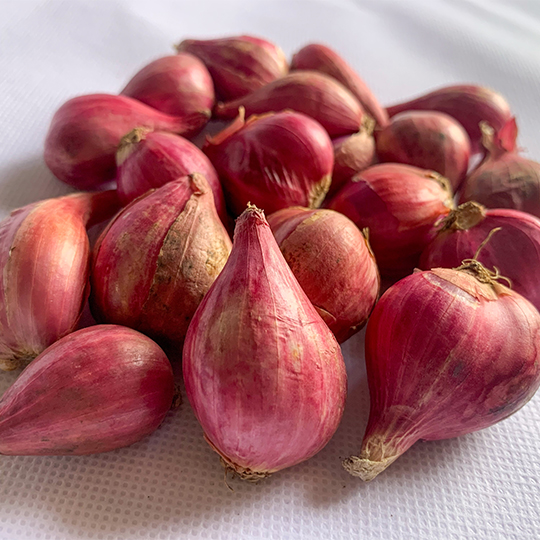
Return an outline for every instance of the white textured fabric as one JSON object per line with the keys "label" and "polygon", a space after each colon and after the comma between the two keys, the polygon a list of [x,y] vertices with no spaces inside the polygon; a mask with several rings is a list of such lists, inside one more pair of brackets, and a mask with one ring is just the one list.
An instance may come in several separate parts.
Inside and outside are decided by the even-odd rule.
{"label": "white textured fabric", "polygon": [[[363,362],[363,333],[344,345],[350,376],[350,393],[343,422],[332,442],[316,457],[253,486],[233,480],[234,493],[226,487],[218,459],[205,442],[187,402],[170,414],[156,434],[127,449],[90,457],[0,457],[0,540],[60,540],[69,539],[135,540],[142,539],[381,539],[388,540],[537,539],[540,534],[540,396],[511,418],[492,428],[454,440],[417,444],[370,485],[347,475],[339,461],[359,449],[369,407]],[[345,55],[386,105],[452,82],[478,82],[497,89],[507,96],[519,120],[521,146],[540,159],[540,2],[479,0],[287,1],[130,1],[98,2],[0,2],[0,218],[14,208],[36,200],[66,193],[70,190],[51,175],[42,161],[42,144],[51,117],[58,105],[76,94],[119,91],[136,70],[155,57],[170,53],[172,44],[182,38],[244,33],[260,34],[278,42],[289,55],[308,41],[324,41]],[[16,378],[12,373],[0,375],[0,393]]]}

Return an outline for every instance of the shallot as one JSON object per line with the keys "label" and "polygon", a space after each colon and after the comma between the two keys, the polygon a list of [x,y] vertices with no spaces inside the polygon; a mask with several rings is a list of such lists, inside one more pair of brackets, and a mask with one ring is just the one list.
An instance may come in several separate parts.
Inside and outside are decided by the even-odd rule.
{"label": "shallot", "polygon": [[242,35],[242,36],[205,40],[187,39],[175,46],[180,55],[184,52],[193,54],[202,60],[208,69],[214,81],[217,93],[223,99],[229,100],[238,98],[246,95],[285,75],[288,71],[288,63],[282,50],[271,42],[257,37]]}
{"label": "shallot", "polygon": [[147,334],[165,346],[177,347],[182,342],[191,319],[199,303],[225,264],[231,248],[230,239],[216,212],[210,188],[202,175],[194,174],[188,179],[180,179],[150,192],[134,201],[118,214],[101,235],[95,247],[91,279],[92,288],[91,301],[92,311],[97,321],[125,325]]}
{"label": "shallot", "polygon": [[325,128],[332,138],[357,132],[362,125],[364,111],[355,97],[343,86],[330,76],[314,71],[295,71],[255,91],[248,95],[229,102],[216,104],[215,115],[220,118],[234,118],[238,113],[239,107],[244,107],[247,116],[258,114],[283,111],[287,109],[302,113],[315,119]]}
{"label": "shallot", "polygon": [[418,440],[436,440],[456,437],[488,427],[508,417],[528,402],[540,385],[540,314],[528,300],[498,282],[497,274],[489,271],[474,259],[469,259],[456,269],[437,268],[408,276],[390,288],[377,304],[367,325],[366,338],[366,362],[371,403],[370,415],[360,454],[344,460],[344,469],[366,481],[371,480],[392,463]]}
{"label": "shallot", "polygon": [[0,399],[0,455],[83,455],[109,451],[133,444],[156,430],[172,405],[174,390],[173,372],[165,353],[147,337],[131,329],[112,325],[99,325],[77,331],[62,338],[47,349],[30,364]]}
{"label": "shallot", "polygon": [[284,257],[307,296],[340,343],[346,340],[360,330],[365,324],[378,297],[380,281],[377,266],[367,238],[367,231],[361,232],[351,220],[335,211],[323,209],[314,210],[298,207],[291,207],[279,211],[268,216],[268,222]]}
{"label": "shallot", "polygon": [[245,123],[242,109],[240,116],[224,130],[208,140],[203,149],[219,173],[230,210],[236,215],[240,214],[248,202],[261,206],[268,213],[290,206],[299,205],[313,208],[320,205],[329,188],[333,164],[333,152],[331,140],[320,124],[305,115],[290,111],[251,117]]}
{"label": "shallot", "polygon": [[515,144],[517,129],[514,118],[501,131],[495,132],[492,127],[484,123],[481,127],[483,134],[483,144],[487,151],[487,155],[480,165],[468,176],[464,183],[460,196],[460,202],[471,201],[476,201],[489,208],[508,208],[528,212],[540,218],[540,163],[528,159],[518,154]]}
{"label": "shallot", "polygon": [[447,215],[453,207],[452,195],[446,179],[436,173],[407,165],[395,164],[381,164],[369,168],[358,174],[348,181],[328,203],[329,208],[345,214],[361,229],[367,227],[370,231],[370,241],[381,275],[390,278],[399,278],[413,271],[424,248],[436,235],[436,223]]}
{"label": "shallot", "polygon": [[86,228],[109,218],[119,209],[119,203],[115,191],[108,191],[94,194],[81,193],[34,203],[13,211],[10,216],[0,223],[0,337],[0,369],[11,370],[22,367],[58,339],[75,329],[89,293],[90,246]]}
{"label": "shallot", "polygon": [[324,447],[336,430],[343,412],[346,390],[346,372],[340,349],[334,337],[305,294],[282,256],[262,211],[250,205],[237,221],[232,252],[229,260],[198,308],[187,333],[183,354],[183,373],[188,398],[211,446],[221,457],[223,465],[245,479],[255,480],[308,459]]}

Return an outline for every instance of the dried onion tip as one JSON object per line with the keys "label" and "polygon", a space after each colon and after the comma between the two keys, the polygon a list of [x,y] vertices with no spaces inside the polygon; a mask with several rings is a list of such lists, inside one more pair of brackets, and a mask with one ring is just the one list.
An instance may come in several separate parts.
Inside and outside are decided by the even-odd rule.
{"label": "dried onion tip", "polygon": [[243,35],[241,36],[207,40],[184,40],[175,47],[180,54],[186,52],[195,55],[206,65],[214,81],[217,92],[221,99],[231,100],[244,96],[285,75],[288,71],[288,63],[282,50],[271,42],[257,37]]}
{"label": "dried onion tip", "polygon": [[221,457],[226,468],[249,480],[255,480],[308,459],[324,447],[336,430],[342,415],[346,391],[346,372],[340,349],[334,337],[305,294],[282,256],[262,211],[251,206],[237,220],[233,248],[229,260],[200,305],[188,330],[183,353],[183,373],[188,398],[203,428],[206,440]]}
{"label": "dried onion tip", "polygon": [[534,306],[520,295],[495,281],[495,276],[475,260],[470,260],[457,269],[438,268],[413,274],[391,287],[378,302],[368,323],[366,334],[366,362],[371,404],[370,414],[360,454],[344,460],[344,469],[368,482],[384,470],[418,440],[438,440],[456,437],[488,427],[508,417],[527,403],[540,385],[540,315]]}
{"label": "dried onion tip", "polygon": [[120,207],[114,190],[100,193],[81,193],[38,202],[13,211],[10,216],[0,223],[0,273],[2,277],[0,284],[0,369],[11,370],[22,367],[59,339],[75,329],[89,293],[90,244],[86,228],[111,217]]}
{"label": "dried onion tip", "polygon": [[77,331],[64,337],[47,349],[30,364],[0,399],[0,455],[83,455],[109,451],[131,445],[156,430],[171,407],[174,393],[173,372],[165,353],[150,339],[131,329],[112,325],[99,325]]}
{"label": "dried onion tip", "polygon": [[225,264],[231,248],[231,243],[227,232],[218,218],[209,186],[202,175],[194,174],[188,178],[172,182],[136,200],[119,213],[100,236],[94,250],[91,303],[92,312],[98,321],[124,325],[145,333],[163,345],[177,348],[183,341],[187,328],[198,305]]}
{"label": "dried onion tip", "polygon": [[453,207],[452,196],[447,180],[433,172],[406,165],[396,164],[381,164],[369,168],[358,174],[348,181],[328,203],[328,207],[344,214],[356,224],[359,229],[370,228],[370,243],[376,258],[381,275],[390,278],[399,278],[413,271],[424,248],[436,235],[436,223],[447,215]]}
{"label": "dried onion tip", "polygon": [[345,341],[364,326],[378,297],[380,282],[377,266],[367,238],[367,231],[361,232],[351,220],[335,211],[323,209],[314,210],[291,206],[268,216],[268,222],[284,257],[304,291],[318,312],[340,343]]}
{"label": "dried onion tip", "polygon": [[319,207],[329,189],[333,164],[333,152],[331,140],[320,124],[305,115],[290,111],[251,117],[245,123],[242,109],[240,116],[223,131],[208,139],[203,149],[212,162],[220,176],[229,208],[234,215],[239,215],[249,202],[258,205],[269,213],[291,206]]}
{"label": "dried onion tip", "polygon": [[361,128],[364,115],[364,111],[355,97],[344,87],[334,79],[324,74],[314,71],[295,71],[263,87],[244,97],[224,103],[218,103],[215,108],[215,115],[219,118],[234,118],[238,113],[239,107],[244,107],[247,116],[272,112],[278,112],[288,109],[307,115],[318,121],[326,130],[332,138],[357,132]]}

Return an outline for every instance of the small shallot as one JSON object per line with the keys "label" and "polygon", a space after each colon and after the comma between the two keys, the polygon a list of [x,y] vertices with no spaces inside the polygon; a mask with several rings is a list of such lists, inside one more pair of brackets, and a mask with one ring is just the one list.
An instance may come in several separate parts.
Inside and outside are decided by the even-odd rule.
{"label": "small shallot", "polygon": [[81,455],[105,452],[131,445],[156,430],[172,405],[174,390],[173,372],[165,353],[150,339],[132,329],[111,325],[99,325],[74,332],[54,343],[32,362],[0,399],[0,455]]}
{"label": "small shallot", "polygon": [[351,220],[335,211],[324,209],[311,210],[299,207],[291,207],[279,211],[268,216],[268,222],[284,257],[307,296],[340,343],[346,340],[360,330],[365,324],[379,294],[379,275],[376,263],[367,238],[367,232],[361,232]]}
{"label": "small shallot", "polygon": [[120,200],[125,204],[133,200],[151,189],[160,187],[165,184],[184,176],[187,182],[187,174],[200,173],[205,177],[212,191],[216,208],[222,221],[227,221],[227,216],[222,189],[217,173],[208,158],[194,144],[180,136],[166,132],[153,131],[148,128],[136,128],[123,137],[118,148],[116,159],[118,168],[117,175],[117,189]]}
{"label": "small shallot", "polygon": [[517,129],[514,118],[504,128],[497,133],[487,123],[481,126],[484,135],[483,143],[487,151],[487,155],[480,165],[467,177],[460,194],[460,202],[471,201],[476,201],[489,208],[508,208],[523,211],[540,217],[540,163],[528,159],[520,155],[515,146],[515,134]]}
{"label": "small shallot", "polygon": [[230,239],[216,212],[210,188],[202,175],[194,174],[189,178],[171,182],[135,200],[118,214],[101,235],[95,247],[91,279],[92,288],[91,301],[92,312],[98,321],[128,326],[146,334],[168,347],[175,347],[183,341],[189,323],[199,303],[225,264],[231,248]]}
{"label": "small shallot", "polygon": [[509,105],[503,96],[491,89],[475,85],[456,85],[437,89],[427,94],[407,102],[388,107],[387,111],[390,117],[402,112],[412,110],[429,110],[438,111],[450,115],[463,125],[470,138],[473,152],[482,151],[481,143],[482,135],[479,125],[483,120],[492,126],[497,132],[511,119],[512,115]]}
{"label": "small shallot", "polygon": [[498,275],[489,271],[474,259],[469,259],[456,269],[437,268],[415,273],[392,286],[378,302],[368,323],[366,334],[366,363],[371,403],[370,414],[360,454],[346,459],[343,464],[350,473],[368,482],[384,470],[417,441],[453,438],[491,426],[513,414],[529,401],[540,385],[540,314],[528,300],[496,281]]}
{"label": "small shallot", "polygon": [[386,111],[380,104],[374,94],[356,72],[338,53],[326,46],[321,44],[308,44],[295,54],[292,59],[291,66],[291,70],[312,70],[324,73],[332,77],[338,81],[344,86],[350,90],[364,108],[368,114],[372,116],[378,125],[384,127],[388,122],[388,115]]}
{"label": "small shallot", "polygon": [[[426,270],[438,267],[451,268],[459,266],[461,261],[471,257],[481,248],[481,252],[475,257],[487,268],[497,268],[500,273],[511,281],[512,289],[526,298],[540,310],[540,282],[538,278],[540,274],[540,220],[528,213],[507,209],[495,209],[487,210],[481,205],[475,202],[468,202],[461,205],[444,220],[437,236],[425,249],[420,259],[419,267]],[[482,245],[490,231],[499,229],[486,244]]]}
{"label": "small shallot", "polygon": [[402,163],[436,171],[448,179],[455,192],[467,174],[471,150],[471,143],[466,131],[459,122],[447,114],[435,111],[406,111],[393,117],[388,126],[376,133],[376,145],[378,158],[382,162],[393,162]]}
{"label": "small shallot", "polygon": [[200,128],[204,126],[210,117],[215,100],[214,88],[211,76],[203,63],[193,55],[186,53],[179,54],[160,58],[143,67],[128,83],[121,94],[138,100],[161,112],[174,116],[195,118],[200,117]]}
{"label": "small shallot", "polygon": [[417,266],[420,253],[436,234],[435,224],[449,213],[453,206],[452,196],[447,180],[436,173],[407,165],[395,164],[381,164],[369,168],[358,174],[345,184],[341,190],[329,201],[328,207],[342,213],[351,219],[360,229],[370,228],[370,243],[376,258],[379,269],[382,275],[389,278],[398,278],[408,274]]}
{"label": "small shallot", "polygon": [[176,47],[180,55],[184,52],[190,53],[201,59],[208,69],[214,81],[217,92],[221,99],[232,100],[246,95],[285,75],[288,71],[288,63],[282,50],[271,42],[257,37],[244,35],[240,36],[206,40],[199,40],[189,39],[183,41]]}
{"label": "small shallot", "polygon": [[291,206],[319,207],[330,186],[333,163],[333,150],[331,140],[321,125],[307,116],[291,111],[252,117],[244,121],[242,108],[241,114],[230,126],[207,141],[203,149],[219,173],[230,210],[236,215],[240,214],[249,202],[258,205],[269,213]]}
{"label": "small shallot", "polygon": [[223,466],[247,480],[255,480],[308,459],[324,447],[336,430],[342,416],[346,392],[346,375],[344,363],[338,343],[305,294],[282,255],[262,211],[250,205],[237,221],[232,252],[229,260],[198,308],[188,331],[183,352],[183,373],[188,398],[210,445],[221,457]]}
{"label": "small shallot", "polygon": [[295,71],[263,87],[244,97],[225,103],[217,103],[215,110],[216,116],[220,118],[234,118],[238,113],[239,107],[244,107],[247,116],[271,112],[278,112],[288,109],[302,113],[315,119],[325,128],[331,137],[335,137],[355,133],[360,129],[364,115],[361,105],[351,92],[330,76],[314,71]]}
{"label": "small shallot", "polygon": [[108,191],[94,194],[83,193],[37,202],[13,211],[10,216],[0,223],[0,338],[0,369],[12,370],[23,366],[60,338],[75,329],[89,293],[88,283],[90,260],[90,245],[86,228],[111,217],[120,208],[115,191]]}
{"label": "small shallot", "polygon": [[116,170],[115,156],[118,144],[126,133],[139,126],[186,135],[194,134],[200,127],[200,121],[189,117],[172,116],[156,110],[132,98],[105,94],[93,94],[73,98],[62,105],[54,115],[46,137],[44,159],[51,172],[60,180],[78,189],[96,189],[115,178]]}

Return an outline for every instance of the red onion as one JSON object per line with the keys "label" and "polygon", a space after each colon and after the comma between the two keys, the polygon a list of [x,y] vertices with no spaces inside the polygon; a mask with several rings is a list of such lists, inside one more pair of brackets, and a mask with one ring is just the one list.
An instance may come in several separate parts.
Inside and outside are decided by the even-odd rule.
{"label": "red onion", "polygon": [[448,179],[453,189],[456,190],[465,178],[468,168],[471,151],[470,139],[461,124],[446,114],[435,111],[407,111],[394,116],[388,126],[376,134],[377,154],[381,162],[393,162],[402,163],[436,171]]}
{"label": "red onion", "polygon": [[55,341],[72,331],[76,326],[89,293],[88,283],[90,248],[86,228],[112,216],[119,206],[115,191],[109,191],[96,194],[78,194],[37,202],[13,211],[10,216],[0,223],[0,273],[2,277],[0,284],[0,369],[11,370],[22,367]]}
{"label": "red onion", "polygon": [[333,152],[331,140],[320,124],[305,115],[290,111],[250,118],[245,122],[242,113],[234,123],[220,133],[209,139],[203,149],[216,168],[220,176],[230,210],[236,215],[240,214],[249,202],[260,206],[269,213],[294,205],[316,207],[320,205],[330,185],[333,162]]}
{"label": "red onion", "polygon": [[62,181],[79,189],[95,189],[114,179],[116,173],[115,156],[116,150],[121,138],[128,132],[136,127],[140,126],[187,135],[192,134],[200,127],[199,122],[187,117],[174,117],[158,111],[132,98],[102,94],[92,94],[71,99],[59,108],[53,118],[45,142],[45,162],[53,174]]}
{"label": "red onion", "polygon": [[291,207],[279,211],[268,216],[268,222],[284,257],[304,291],[318,312],[340,343],[346,340],[360,330],[365,324],[378,297],[380,281],[377,266],[366,236],[348,218],[332,210]]}
{"label": "red onion", "polygon": [[204,63],[211,74],[215,84],[218,95],[223,99],[231,100],[244,96],[285,75],[288,70],[288,65],[285,55],[281,49],[267,40],[251,36],[243,35],[241,36],[207,40],[184,40],[176,47],[179,52],[184,51],[199,57]]}
{"label": "red onion", "polygon": [[540,163],[529,160],[519,155],[515,146],[515,134],[517,130],[515,120],[511,120],[503,130],[496,134],[492,128],[486,124],[482,125],[484,136],[483,142],[488,154],[480,165],[469,175],[464,184],[460,196],[460,202],[470,201],[474,200],[489,208],[509,208],[530,213],[540,218]]}
{"label": "red onion", "polygon": [[277,112],[289,109],[302,113],[315,119],[325,128],[331,137],[335,137],[355,133],[360,129],[364,115],[364,111],[354,96],[344,87],[332,78],[316,71],[295,71],[259,89],[248,95],[226,103],[217,103],[215,110],[216,116],[220,118],[234,118],[238,113],[239,107],[244,107],[247,116],[271,112]]}
{"label": "red onion", "polygon": [[0,455],[82,455],[109,451],[133,444],[157,429],[171,406],[174,392],[174,382],[171,366],[163,351],[150,339],[135,331],[120,326],[102,325],[77,331],[63,338],[47,349],[28,366],[0,400]]}
{"label": "red onion", "polygon": [[222,189],[217,173],[208,158],[193,143],[175,134],[164,132],[155,132],[145,128],[136,128],[131,132],[123,137],[118,148],[117,157],[117,164],[118,168],[117,177],[118,193],[121,201],[126,204],[151,189],[160,187],[165,184],[184,176],[187,182],[187,175],[194,173],[200,173],[205,177],[213,193],[215,205],[219,215],[223,222],[228,221]]}
{"label": "red onion", "polygon": [[359,456],[346,459],[343,464],[349,472],[367,481],[373,479],[418,440],[436,440],[456,437],[488,427],[508,417],[526,404],[540,385],[540,315],[533,305],[517,293],[496,282],[493,275],[475,260],[470,260],[457,270],[440,268],[413,274],[391,287],[378,302],[368,323],[366,335],[366,362],[371,402],[370,416]]}
{"label": "red onion", "polygon": [[501,228],[481,250],[476,258],[487,268],[497,267],[500,273],[511,281],[512,289],[523,296],[540,309],[540,284],[537,277],[540,273],[540,220],[529,214],[515,210],[501,209],[487,210],[476,202],[468,202],[461,205],[449,214],[437,236],[425,249],[421,256],[419,266],[426,270],[436,267],[452,268],[460,265],[461,261],[474,255],[492,230]]}
{"label": "red onion", "polygon": [[204,64],[195,56],[185,53],[160,58],[143,67],[128,83],[121,94],[138,100],[161,112],[174,116],[193,118],[194,123],[198,118],[201,128],[206,124],[210,117],[215,100],[214,89],[212,79]]}
{"label": "red onion", "polygon": [[380,104],[375,96],[366,84],[349,64],[336,52],[324,45],[320,44],[310,44],[304,47],[293,56],[291,64],[291,70],[312,70],[324,73],[334,78],[350,91],[358,100],[363,107],[375,120],[379,125],[384,127],[388,122],[388,115],[386,111]]}
{"label": "red onion", "polygon": [[456,85],[441,88],[413,100],[389,107],[387,111],[390,117],[402,112],[412,110],[435,110],[450,115],[463,125],[470,138],[473,152],[477,152],[482,149],[481,145],[482,135],[478,124],[483,121],[491,125],[497,130],[501,129],[512,116],[509,106],[504,97],[491,89],[474,85]]}
{"label": "red onion", "polygon": [[377,159],[375,148],[375,141],[372,134],[373,130],[373,123],[363,126],[358,133],[348,136],[341,137],[333,140],[334,152],[334,167],[332,175],[332,182],[327,197],[331,197],[336,194],[347,181],[351,179],[354,175],[375,164]]}
{"label": "red onion", "polygon": [[231,248],[229,236],[218,218],[208,184],[200,174],[193,174],[189,180],[183,179],[170,183],[134,201],[116,216],[99,238],[95,247],[91,281],[92,285],[91,306],[96,320],[128,326],[147,334],[166,346],[175,346],[183,341],[189,323],[199,303],[225,264]]}
{"label": "red onion", "polygon": [[352,178],[328,203],[328,207],[344,214],[352,220],[360,229],[370,228],[370,242],[382,275],[390,278],[401,277],[411,272],[417,265],[420,254],[436,233],[434,225],[452,209],[452,197],[447,180],[435,173],[406,165],[392,164],[384,164],[371,167]]}
{"label": "red onion", "polygon": [[251,205],[237,221],[233,248],[229,260],[199,307],[188,330],[183,353],[183,373],[188,398],[204,430],[206,440],[221,457],[223,465],[246,479],[257,479],[310,458],[325,446],[337,428],[343,412],[346,390],[346,372],[340,349],[334,337],[301,288],[280,252],[262,212]]}

